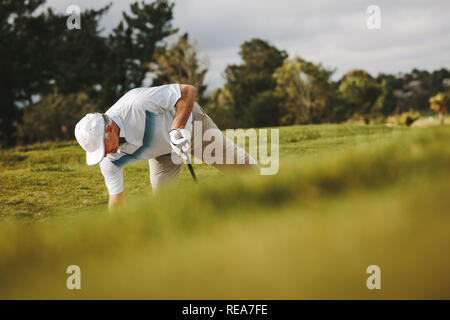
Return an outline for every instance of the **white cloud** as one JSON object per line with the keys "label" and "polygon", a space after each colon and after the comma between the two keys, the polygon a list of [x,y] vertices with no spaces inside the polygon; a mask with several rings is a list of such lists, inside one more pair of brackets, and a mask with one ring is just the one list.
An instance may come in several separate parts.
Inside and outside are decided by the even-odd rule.
{"label": "white cloud", "polygon": [[[222,74],[227,64],[239,62],[239,46],[245,41],[257,37],[268,40],[278,48],[288,51],[290,56],[298,55],[316,62],[322,62],[326,67],[337,68],[336,78],[352,68],[363,68],[375,75],[380,72],[388,73],[407,72],[414,68],[433,70],[443,67],[450,68],[450,20],[448,16],[450,9],[450,0],[399,0],[395,1],[381,0],[370,1],[350,0],[313,0],[309,1],[289,0],[266,1],[256,0],[181,0],[175,2],[173,26],[180,28],[180,32],[188,32],[192,38],[197,39],[201,57],[204,53],[209,56],[209,71],[206,78],[211,89],[223,84]],[[101,23],[108,32],[121,20],[121,11],[128,9],[130,1],[115,1],[112,7]],[[373,3],[381,8],[381,30],[367,30],[366,25],[366,8]],[[62,13],[69,4],[78,4],[82,9],[92,7],[92,0],[48,0],[49,4]],[[108,3],[108,0],[97,0],[93,8],[98,8]]]}

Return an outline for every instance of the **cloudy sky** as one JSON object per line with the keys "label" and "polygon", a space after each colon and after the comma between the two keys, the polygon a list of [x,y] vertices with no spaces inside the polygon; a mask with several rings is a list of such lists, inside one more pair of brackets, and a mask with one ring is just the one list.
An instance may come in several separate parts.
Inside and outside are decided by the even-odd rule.
{"label": "cloudy sky", "polygon": [[[426,69],[431,71],[443,67],[450,68],[450,0],[403,0],[389,1],[375,0],[371,1],[357,0],[218,0],[175,0],[173,27],[179,27],[180,33],[187,32],[198,44],[200,56],[207,57],[209,61],[209,71],[206,79],[210,90],[223,84],[223,72],[227,64],[239,63],[239,46],[245,41],[256,37],[267,40],[279,49],[286,50],[290,57],[297,55],[336,70],[334,78],[338,78],[349,69],[362,68],[375,75],[381,72],[387,73],[408,72],[415,68]],[[112,1],[114,5],[100,23],[107,31],[111,30],[121,20],[121,12],[128,9],[131,0],[46,0],[49,5],[59,12],[64,12],[69,5],[79,5],[81,9],[101,7]],[[377,5],[381,11],[381,30],[369,30],[365,24],[369,16],[366,11],[369,5]]]}

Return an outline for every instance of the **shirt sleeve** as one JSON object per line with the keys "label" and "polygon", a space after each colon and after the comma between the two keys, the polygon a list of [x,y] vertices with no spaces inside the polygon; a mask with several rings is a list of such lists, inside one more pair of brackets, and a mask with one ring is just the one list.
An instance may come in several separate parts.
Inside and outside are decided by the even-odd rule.
{"label": "shirt sleeve", "polygon": [[181,97],[181,90],[179,84],[170,84],[156,87],[148,88],[147,90],[139,92],[136,97],[135,102],[145,109],[147,109],[157,114],[160,114],[165,112],[170,111],[174,108],[177,102]]}
{"label": "shirt sleeve", "polygon": [[109,158],[105,158],[100,164],[101,171],[104,177],[105,183],[107,188],[110,195],[115,195],[123,192],[124,188],[123,175],[123,171],[122,167],[119,167],[113,164]]}

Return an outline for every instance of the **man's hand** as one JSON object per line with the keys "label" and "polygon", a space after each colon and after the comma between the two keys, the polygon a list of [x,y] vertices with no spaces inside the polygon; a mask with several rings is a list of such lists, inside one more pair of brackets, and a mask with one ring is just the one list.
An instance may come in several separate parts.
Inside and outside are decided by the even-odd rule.
{"label": "man's hand", "polygon": [[172,147],[173,151],[178,155],[184,160],[186,161],[187,155],[190,149],[190,144],[191,136],[189,132],[185,129],[172,129],[169,133],[170,142]]}

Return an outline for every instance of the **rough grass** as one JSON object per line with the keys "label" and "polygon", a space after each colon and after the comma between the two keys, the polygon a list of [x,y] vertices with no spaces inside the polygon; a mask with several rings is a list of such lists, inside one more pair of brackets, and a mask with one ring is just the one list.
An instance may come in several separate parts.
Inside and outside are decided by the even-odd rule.
{"label": "rough grass", "polygon": [[[0,225],[0,298],[95,298],[186,299],[413,298],[450,298],[450,259],[448,255],[450,247],[450,199],[448,195],[450,176],[450,127],[420,129],[368,126],[317,125],[280,128],[280,172],[274,176],[226,176],[205,165],[195,165],[200,184],[194,185],[185,168],[179,183],[156,197],[152,197],[148,179],[147,162],[126,167],[125,176],[129,202],[111,215],[105,210],[106,192],[99,169],[83,165],[84,155],[75,144],[19,148],[2,155],[2,221]],[[78,264],[82,271],[82,291],[70,291],[65,288],[66,266]],[[381,291],[371,291],[366,288],[366,267],[373,264],[380,265],[382,274]]]}

